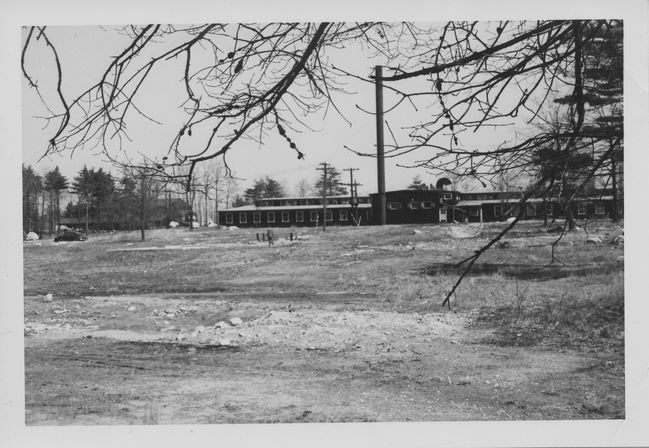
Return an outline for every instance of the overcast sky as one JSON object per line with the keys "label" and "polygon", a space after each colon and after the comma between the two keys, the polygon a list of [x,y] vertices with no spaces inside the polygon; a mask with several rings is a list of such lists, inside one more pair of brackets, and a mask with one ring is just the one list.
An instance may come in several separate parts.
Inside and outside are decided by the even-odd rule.
{"label": "overcast sky", "polygon": [[[304,119],[312,130],[297,127],[300,132],[291,132],[291,138],[305,155],[305,160],[299,160],[283,139],[272,133],[260,144],[253,141],[240,141],[228,152],[227,162],[244,188],[261,176],[270,176],[280,181],[290,194],[295,194],[295,186],[303,179],[313,182],[319,174],[316,168],[320,162],[328,162],[341,171],[347,168],[359,168],[355,173],[356,181],[360,182],[359,193],[368,194],[377,191],[376,158],[358,156],[344,147],[365,153],[375,154],[376,132],[375,117],[366,111],[375,111],[375,91],[372,83],[345,78],[345,90],[350,93],[336,95],[335,101],[344,118],[330,107],[326,115],[320,111]],[[185,116],[180,107],[183,101],[184,87],[178,70],[183,61],[171,61],[161,66],[147,82],[136,105],[160,124],[132,119],[128,131],[132,141],[124,143],[130,155],[140,152],[149,156],[163,156]],[[84,26],[48,27],[48,36],[56,47],[63,67],[63,90],[70,99],[94,83],[111,61],[111,57],[119,53],[130,40],[112,27]],[[100,153],[87,149],[81,149],[40,159],[58,125],[56,121],[48,122],[44,119],[49,113],[42,100],[23,78],[22,82],[23,102],[23,161],[41,173],[58,165],[65,176],[71,178],[84,166],[106,168],[116,172]],[[388,190],[405,188],[417,174],[424,182],[434,184],[440,176],[421,168],[408,168],[426,157],[426,152],[421,152],[386,160],[386,186]],[[25,56],[31,74],[36,78],[47,102],[56,113],[57,98],[46,93],[53,93],[56,71],[48,48],[35,44]],[[331,50],[326,53],[336,65],[364,77],[372,75],[374,65],[381,62],[354,44],[342,50]],[[422,104],[417,112],[407,102],[385,116],[399,143],[404,144],[407,131],[401,128],[426,120],[431,105]],[[487,126],[478,133],[460,136],[465,147],[490,149],[521,130],[521,126],[496,132]],[[409,87],[420,90],[431,89],[422,77],[409,82]],[[389,109],[397,99],[385,90],[385,110]],[[391,134],[386,127],[385,134],[386,143],[393,143]],[[350,181],[346,173],[343,181]]]}

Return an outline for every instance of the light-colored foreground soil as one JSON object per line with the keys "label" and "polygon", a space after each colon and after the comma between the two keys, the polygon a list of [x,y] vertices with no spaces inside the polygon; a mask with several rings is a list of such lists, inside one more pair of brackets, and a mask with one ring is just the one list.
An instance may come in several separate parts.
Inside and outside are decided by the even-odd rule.
{"label": "light-colored foreground soil", "polygon": [[[594,354],[489,345],[480,342],[486,332],[474,328],[472,314],[450,312],[430,314],[339,310],[332,306],[302,307],[274,301],[269,303],[237,302],[190,298],[172,300],[153,296],[105,297],[67,301],[64,305],[43,304],[39,297],[27,298],[26,305],[30,311],[65,310],[49,323],[26,321],[26,424],[124,424],[383,421],[408,421],[609,418],[622,416],[623,378],[618,369],[606,369],[606,357]],[[235,326],[221,324],[217,329],[200,318],[207,315],[223,318],[242,315],[246,320]],[[90,308],[119,322],[114,328],[82,315],[81,309]]]}

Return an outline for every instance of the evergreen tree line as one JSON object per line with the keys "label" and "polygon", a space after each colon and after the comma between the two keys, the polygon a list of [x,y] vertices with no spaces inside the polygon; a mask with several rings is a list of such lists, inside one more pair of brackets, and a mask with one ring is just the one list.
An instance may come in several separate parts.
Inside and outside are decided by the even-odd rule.
{"label": "evergreen tree line", "polygon": [[[172,221],[185,222],[191,213],[191,207],[184,198],[179,185],[173,185],[159,181],[150,177],[124,174],[119,179],[115,179],[110,172],[98,169],[83,167],[71,181],[61,174],[58,166],[42,175],[36,173],[32,166],[22,166],[23,197],[23,232],[35,232],[40,235],[56,233],[62,218],[74,218],[75,224],[68,227],[76,227],[86,232],[95,231],[130,230],[166,226]],[[76,200],[70,200],[63,210],[60,203],[61,197],[66,193],[73,194]]]}

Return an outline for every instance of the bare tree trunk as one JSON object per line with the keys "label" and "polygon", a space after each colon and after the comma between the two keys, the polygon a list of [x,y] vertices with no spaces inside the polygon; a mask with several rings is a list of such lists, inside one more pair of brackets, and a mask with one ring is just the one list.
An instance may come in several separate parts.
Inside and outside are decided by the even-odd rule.
{"label": "bare tree trunk", "polygon": [[89,198],[86,197],[85,204],[85,233],[88,234],[89,232]]}
{"label": "bare tree trunk", "polygon": [[543,224],[546,228],[548,224],[547,201],[547,194],[544,194],[543,197],[543,208],[542,206],[543,214],[543,220],[544,220]]}
{"label": "bare tree trunk", "polygon": [[612,151],[611,153],[611,158],[612,166],[611,170],[612,188],[612,203],[611,218],[613,222],[617,222],[619,218],[618,213],[618,207],[617,200],[618,192],[616,170],[617,172],[617,162]]}
{"label": "bare tree trunk", "polygon": [[219,224],[218,201],[219,198],[218,193],[218,186],[219,182],[218,175],[215,181],[215,189],[214,210],[214,224],[219,225]]}
{"label": "bare tree trunk", "polygon": [[206,225],[207,225],[209,219],[208,210],[208,203],[209,205],[208,198],[208,188],[207,177],[206,180],[204,194],[205,211],[204,209],[205,226]]}
{"label": "bare tree trunk", "polygon": [[145,194],[145,185],[144,176],[141,177],[140,194],[140,221],[141,241],[145,241],[145,205],[146,201]]}

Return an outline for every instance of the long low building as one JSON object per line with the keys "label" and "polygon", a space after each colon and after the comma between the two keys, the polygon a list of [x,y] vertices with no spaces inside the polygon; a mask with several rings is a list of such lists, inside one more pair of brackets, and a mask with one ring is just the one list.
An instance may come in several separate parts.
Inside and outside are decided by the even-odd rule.
{"label": "long low building", "polygon": [[[424,190],[398,190],[385,192],[386,224],[417,224],[459,222],[487,222],[500,221],[519,214],[518,203],[523,194],[518,191],[464,192],[442,189]],[[366,225],[377,224],[380,204],[378,193],[357,198],[353,203],[349,196],[328,197],[326,211],[321,197],[265,198],[254,204],[219,211],[220,224],[241,227],[298,227],[330,225]],[[609,191],[601,190],[600,194],[574,200],[571,206],[572,216],[577,219],[611,218],[615,207],[620,218],[623,213],[622,200],[618,199],[615,204]],[[562,205],[555,199],[531,198],[526,201],[521,219],[565,218],[565,212]]]}
{"label": "long low building", "polygon": [[242,227],[289,227],[322,226],[325,221],[327,225],[364,225],[372,222],[372,208],[368,197],[359,197],[357,203],[352,204],[350,197],[344,196],[327,197],[327,206],[325,211],[322,197],[278,198],[267,198],[260,200],[254,205],[249,205],[227,209],[219,211],[220,224]]}

